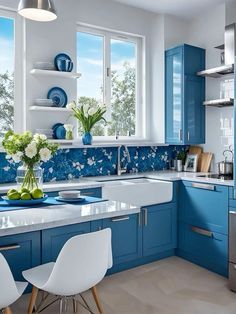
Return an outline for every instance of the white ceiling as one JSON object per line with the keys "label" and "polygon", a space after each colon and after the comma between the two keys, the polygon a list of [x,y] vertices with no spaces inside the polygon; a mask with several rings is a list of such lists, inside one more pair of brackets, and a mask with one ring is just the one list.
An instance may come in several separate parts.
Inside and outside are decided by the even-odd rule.
{"label": "white ceiling", "polygon": [[196,17],[206,10],[209,10],[220,4],[224,3],[229,0],[115,0],[115,1],[136,7],[157,13],[164,13],[173,15],[178,16],[182,18],[190,19]]}

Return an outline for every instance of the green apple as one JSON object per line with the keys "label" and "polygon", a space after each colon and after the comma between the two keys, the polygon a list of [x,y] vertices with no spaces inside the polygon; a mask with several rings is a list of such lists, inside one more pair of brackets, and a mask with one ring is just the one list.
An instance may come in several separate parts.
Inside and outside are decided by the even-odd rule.
{"label": "green apple", "polygon": [[19,192],[20,194],[25,193],[29,193],[30,195],[30,190],[26,188],[22,187],[24,188],[21,188]]}
{"label": "green apple", "polygon": [[21,195],[21,199],[24,200],[30,200],[31,198],[31,194],[26,192],[23,192]]}
{"label": "green apple", "polygon": [[11,189],[7,192],[7,196],[8,196],[13,193],[16,193],[18,191],[15,189]]}
{"label": "green apple", "polygon": [[38,199],[43,198],[43,194],[44,195],[42,190],[38,188],[37,188],[33,190],[32,189],[31,194],[34,199]]}
{"label": "green apple", "polygon": [[16,190],[15,192],[13,192],[9,194],[8,195],[9,200],[19,200],[21,196],[20,193],[19,194]]}

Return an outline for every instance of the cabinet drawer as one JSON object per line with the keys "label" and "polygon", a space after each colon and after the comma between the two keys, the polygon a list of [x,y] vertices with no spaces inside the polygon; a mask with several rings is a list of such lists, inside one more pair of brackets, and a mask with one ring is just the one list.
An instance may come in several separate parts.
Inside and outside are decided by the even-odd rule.
{"label": "cabinet drawer", "polygon": [[[13,274],[15,280],[20,281],[26,281],[22,276],[22,271],[40,265],[41,261],[41,249],[40,236],[40,232],[33,232],[31,233],[25,233],[23,234],[0,237],[0,251],[6,259],[8,263]],[[29,288],[28,286],[27,292],[29,292]]]}
{"label": "cabinet drawer", "polygon": [[179,219],[184,222],[212,231],[224,234],[228,234],[228,187],[224,186],[193,182],[188,181],[184,181],[180,184],[179,215]]}
{"label": "cabinet drawer", "polygon": [[206,229],[200,228],[193,225],[181,223],[179,224],[178,243],[179,250],[185,252],[188,259],[197,264],[211,270],[226,276],[228,267],[227,263],[228,259],[228,237],[225,235],[210,231]]}

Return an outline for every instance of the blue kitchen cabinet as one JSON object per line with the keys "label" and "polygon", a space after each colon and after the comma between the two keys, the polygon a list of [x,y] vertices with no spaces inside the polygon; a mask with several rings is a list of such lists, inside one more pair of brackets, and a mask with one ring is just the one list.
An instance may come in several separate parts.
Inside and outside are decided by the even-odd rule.
{"label": "blue kitchen cabinet", "polygon": [[200,48],[184,44],[180,46],[167,50],[165,54],[165,123],[166,143],[171,144],[199,144],[205,142],[205,109],[203,105],[203,102],[205,98],[205,79],[196,75],[197,72],[205,68],[205,49]]}
{"label": "blue kitchen cabinet", "polygon": [[179,186],[179,212],[178,214],[179,220],[197,227],[216,232],[228,235],[228,202],[229,194],[227,186],[203,183],[188,181],[182,181]]}
{"label": "blue kitchen cabinet", "polygon": [[[77,188],[74,190],[79,190],[81,191],[81,195],[94,197],[99,198],[103,197],[102,196],[102,190],[101,188],[97,188],[81,189]],[[58,191],[54,191],[56,192],[51,192],[47,193],[49,196],[54,197],[58,196]]]}
{"label": "blue kitchen cabinet", "polygon": [[229,194],[227,186],[187,181],[182,181],[179,186],[178,219],[178,244],[177,255],[201,266],[225,276],[228,274],[228,211],[228,200]]}
{"label": "blue kitchen cabinet", "polygon": [[[42,230],[42,263],[45,263],[55,261],[64,245],[70,238],[74,236],[79,235],[90,232],[90,222],[84,222],[86,223],[82,223],[70,225],[49,229]],[[82,251],[81,254],[83,253]]]}
{"label": "blue kitchen cabinet", "polygon": [[[234,176],[234,189],[233,191],[234,197],[236,200],[236,153],[235,155],[236,149],[236,95],[235,97],[236,93],[236,71],[234,71],[234,172],[233,170]],[[236,63],[236,56],[235,58],[235,65]]]}
{"label": "blue kitchen cabinet", "polygon": [[177,244],[177,208],[176,203],[166,203],[168,204],[155,205],[149,206],[142,209],[143,215],[143,257],[154,255],[170,250],[175,249]]}
{"label": "blue kitchen cabinet", "polygon": [[208,269],[226,277],[228,276],[228,236],[226,235],[199,228],[187,223],[183,223],[179,222],[178,241],[178,250],[177,252],[179,256]]}
{"label": "blue kitchen cabinet", "polygon": [[140,214],[130,214],[132,215],[127,215],[100,220],[91,222],[91,230],[95,231],[107,228],[110,228],[112,232],[112,245],[113,261],[114,267],[120,264],[139,259],[142,255],[142,237],[141,220]]}
{"label": "blue kitchen cabinet", "polygon": [[[29,232],[31,233],[26,233],[15,235],[6,236],[0,237],[0,252],[3,254],[7,261],[13,274],[15,280],[20,281],[26,281],[22,276],[22,271],[40,265],[41,261],[41,241],[40,232]],[[30,288],[28,285],[27,292],[29,292]],[[1,288],[4,289],[4,286]]]}

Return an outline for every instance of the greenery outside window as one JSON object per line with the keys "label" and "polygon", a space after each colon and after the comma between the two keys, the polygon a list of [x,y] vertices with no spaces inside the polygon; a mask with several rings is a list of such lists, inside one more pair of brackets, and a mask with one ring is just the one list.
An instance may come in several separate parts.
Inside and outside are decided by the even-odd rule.
{"label": "greenery outside window", "polygon": [[98,139],[105,140],[112,140],[117,137],[120,139],[142,139],[145,137],[144,126],[144,109],[142,90],[143,71],[142,70],[142,38],[98,29],[79,26],[77,32],[77,70],[82,73],[82,77],[78,81],[77,91],[79,103],[96,105],[100,103],[104,103],[108,106],[106,114],[107,126],[102,122],[97,124],[92,131],[93,135]]}

